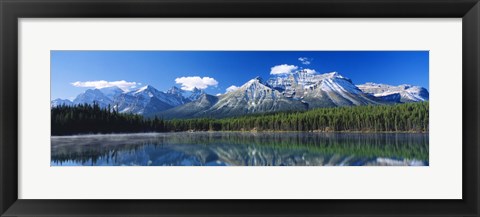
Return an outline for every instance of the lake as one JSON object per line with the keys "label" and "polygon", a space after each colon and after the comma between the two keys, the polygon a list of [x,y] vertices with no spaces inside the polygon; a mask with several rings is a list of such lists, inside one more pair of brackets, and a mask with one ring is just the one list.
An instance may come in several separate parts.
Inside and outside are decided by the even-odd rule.
{"label": "lake", "polygon": [[420,133],[330,133],[296,132],[178,132],[174,133],[109,134],[105,135],[51,136],[51,166],[429,166],[429,143],[428,134]]}

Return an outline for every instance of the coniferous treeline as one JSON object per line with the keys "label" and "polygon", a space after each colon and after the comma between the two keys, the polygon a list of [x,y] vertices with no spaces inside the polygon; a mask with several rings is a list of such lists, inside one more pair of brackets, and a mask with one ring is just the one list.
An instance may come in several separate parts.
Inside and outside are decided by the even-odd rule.
{"label": "coniferous treeline", "polygon": [[117,113],[114,109],[107,108],[101,109],[97,104],[91,105],[61,106],[52,108],[52,135],[66,135],[92,133],[118,133],[141,132],[198,131],[250,131],[254,130],[261,131],[347,131],[396,132],[412,131],[417,132],[428,132],[429,117],[428,102],[390,105],[386,105],[327,108],[322,108],[299,112],[281,112],[269,114],[261,114],[219,119],[209,118],[164,120],[160,118],[146,119],[139,115]]}
{"label": "coniferous treeline", "polygon": [[98,104],[94,103],[93,105],[85,104],[70,106],[62,105],[51,109],[51,135],[70,135],[79,134],[102,133],[123,133],[146,132],[150,132],[154,131],[161,132],[166,130],[160,127],[164,126],[164,121],[157,118],[153,119],[145,119],[142,115],[127,114],[123,114],[114,109],[109,106],[106,108],[100,108]]}

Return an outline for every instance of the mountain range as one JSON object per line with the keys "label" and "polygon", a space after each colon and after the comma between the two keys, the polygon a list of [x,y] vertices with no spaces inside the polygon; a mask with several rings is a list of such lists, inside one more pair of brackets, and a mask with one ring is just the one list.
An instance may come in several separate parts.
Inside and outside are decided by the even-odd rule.
{"label": "mountain range", "polygon": [[429,95],[428,90],[420,86],[406,85],[395,86],[384,84],[368,83],[356,85],[349,79],[336,72],[322,74],[306,70],[299,70],[290,74],[273,75],[265,82],[259,77],[253,78],[235,90],[216,96],[210,95],[199,89],[195,88],[191,91],[185,91],[175,86],[166,91],[160,91],[149,85],[140,88],[135,90],[126,92],[117,87],[110,87],[98,89],[90,89],[79,95],[72,101],[64,99],[56,99],[51,101],[51,106],[83,104],[91,104],[95,102],[101,107],[105,108],[109,106],[122,113],[132,113],[150,117],[159,116],[167,119],[180,118],[190,118],[209,117],[218,118],[260,113],[284,111],[300,111],[315,108],[330,107],[387,104],[424,101],[428,101]]}

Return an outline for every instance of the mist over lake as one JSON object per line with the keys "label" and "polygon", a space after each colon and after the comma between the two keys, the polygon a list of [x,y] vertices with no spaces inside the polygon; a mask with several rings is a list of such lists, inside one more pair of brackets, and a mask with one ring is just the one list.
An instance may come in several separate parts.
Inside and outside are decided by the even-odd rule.
{"label": "mist over lake", "polygon": [[223,50],[201,51],[197,50],[121,51],[51,51],[51,100],[50,104],[51,166],[429,166],[429,50],[406,51],[390,50],[339,51],[325,50]]}

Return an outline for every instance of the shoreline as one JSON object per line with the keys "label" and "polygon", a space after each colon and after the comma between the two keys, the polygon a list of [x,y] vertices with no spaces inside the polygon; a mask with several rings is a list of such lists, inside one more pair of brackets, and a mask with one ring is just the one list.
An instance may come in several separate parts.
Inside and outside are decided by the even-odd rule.
{"label": "shoreline", "polygon": [[158,134],[191,133],[252,133],[250,134],[259,133],[306,133],[313,134],[317,133],[322,134],[427,134],[430,132],[416,131],[172,131],[168,132],[145,132],[123,133],[100,133],[80,134],[58,135],[51,135],[50,138],[59,137],[72,137],[77,136],[81,137],[90,136],[103,136],[114,135],[118,136],[121,135],[127,135]]}

